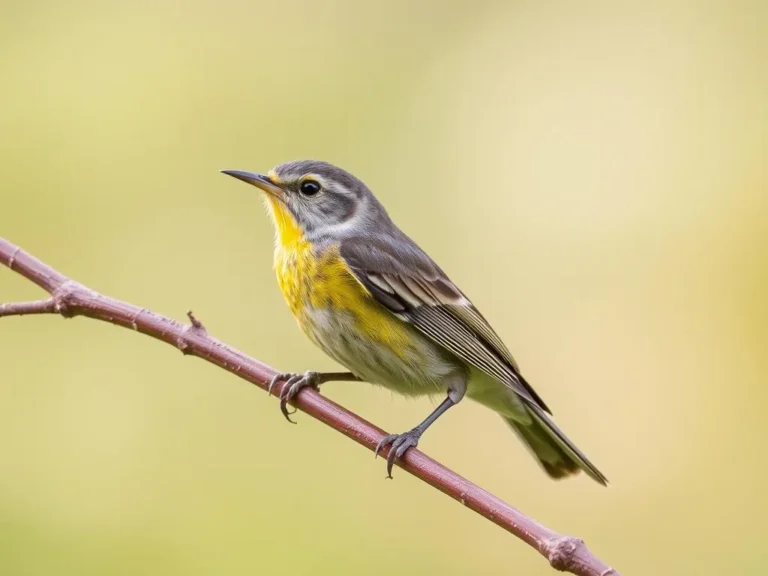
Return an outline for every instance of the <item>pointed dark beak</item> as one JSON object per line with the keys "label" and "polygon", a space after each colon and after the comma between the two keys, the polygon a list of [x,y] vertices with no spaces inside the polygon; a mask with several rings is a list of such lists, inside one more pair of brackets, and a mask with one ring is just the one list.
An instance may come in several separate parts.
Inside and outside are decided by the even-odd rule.
{"label": "pointed dark beak", "polygon": [[261,174],[237,170],[221,170],[220,172],[255,186],[268,193],[280,197],[283,193],[282,188],[274,183],[272,181],[268,176]]}

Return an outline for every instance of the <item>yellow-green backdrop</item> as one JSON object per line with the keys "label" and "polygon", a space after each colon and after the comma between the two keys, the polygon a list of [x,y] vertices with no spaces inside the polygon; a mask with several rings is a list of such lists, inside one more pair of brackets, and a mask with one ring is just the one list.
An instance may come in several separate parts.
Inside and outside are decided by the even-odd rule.
{"label": "yellow-green backdrop", "polygon": [[[606,490],[583,478],[557,484],[544,475],[499,418],[469,401],[440,421],[421,443],[428,453],[552,527],[584,537],[596,553],[628,574],[765,574],[768,303],[768,194],[766,178],[768,7],[765,2],[324,2],[5,0],[0,10],[0,234],[93,288],[179,318],[191,307],[215,335],[283,370],[336,368],[302,336],[281,300],[271,270],[272,233],[255,190],[218,174],[220,168],[263,170],[283,161],[305,157],[329,160],[364,178],[400,225],[431,253],[491,320],[563,427],[614,483]],[[0,571],[3,575],[498,574],[551,575],[546,562],[513,537],[402,472],[385,482],[383,461],[301,413],[297,427],[284,422],[275,400],[236,378],[141,335],[90,320],[32,317],[0,320]],[[410,428],[431,409],[428,401],[409,401],[358,383],[337,383],[323,392],[391,432]],[[40,292],[7,270],[0,270],[0,301],[35,298]]]}

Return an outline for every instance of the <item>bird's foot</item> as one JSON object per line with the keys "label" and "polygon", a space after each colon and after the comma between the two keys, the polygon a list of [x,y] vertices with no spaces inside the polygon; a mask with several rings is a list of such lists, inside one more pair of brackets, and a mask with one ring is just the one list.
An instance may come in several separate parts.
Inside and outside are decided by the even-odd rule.
{"label": "bird's foot", "polygon": [[284,382],[280,390],[280,408],[282,413],[289,422],[296,423],[289,416],[297,411],[295,409],[290,413],[286,404],[291,400],[304,388],[311,387],[317,390],[319,387],[320,373],[311,371],[303,373],[283,373],[275,375],[270,381],[267,391],[270,395],[278,382]]}
{"label": "bird's foot", "polygon": [[403,434],[392,434],[388,435],[379,442],[373,454],[377,457],[380,451],[387,446],[391,445],[389,453],[387,457],[387,478],[392,479],[392,469],[396,460],[402,457],[408,449],[417,447],[422,431],[416,428]]}

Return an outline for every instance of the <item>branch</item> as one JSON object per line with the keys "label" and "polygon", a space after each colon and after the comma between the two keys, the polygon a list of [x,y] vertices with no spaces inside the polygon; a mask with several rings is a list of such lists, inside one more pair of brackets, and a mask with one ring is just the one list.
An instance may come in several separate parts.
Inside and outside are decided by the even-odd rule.
{"label": "branch", "polygon": [[49,299],[27,302],[8,303],[6,304],[0,303],[0,317],[7,316],[19,316],[37,314],[44,314],[57,313],[55,300],[52,298]]}
{"label": "branch", "polygon": [[[68,318],[79,315],[111,323],[143,333],[178,348],[183,353],[201,358],[232,373],[265,390],[276,371],[230,346],[210,336],[200,322],[189,312],[190,325],[184,324],[146,309],[98,293],[70,279],[4,239],[0,238],[0,262],[37,285],[50,295],[49,299],[31,302],[0,304],[0,317],[30,314],[58,314]],[[554,569],[582,576],[619,576],[617,572],[592,555],[581,539],[562,535],[544,526],[417,450],[411,449],[397,462],[400,467],[521,539],[544,556]],[[311,389],[305,389],[291,402],[298,408],[372,451],[384,436],[383,431]]]}

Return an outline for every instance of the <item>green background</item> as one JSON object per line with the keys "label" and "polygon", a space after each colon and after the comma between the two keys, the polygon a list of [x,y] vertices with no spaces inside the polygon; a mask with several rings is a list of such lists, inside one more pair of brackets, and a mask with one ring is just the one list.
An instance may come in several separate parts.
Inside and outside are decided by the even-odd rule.
{"label": "green background", "polygon": [[[764,2],[244,2],[122,2],[5,0],[0,8],[0,234],[92,288],[178,318],[191,307],[214,335],[283,370],[338,368],[298,332],[271,273],[272,232],[256,190],[218,174],[220,167],[262,171],[286,160],[319,157],[347,168],[368,183],[398,223],[438,261],[492,322],[564,429],[611,479],[607,490],[582,477],[557,484],[546,477],[498,417],[469,401],[440,421],[421,442],[426,452],[554,529],[584,537],[595,553],[626,574],[765,574],[767,348],[768,344],[768,118],[768,5]],[[4,575],[491,574],[553,574],[538,554],[498,528],[401,471],[386,483],[382,460],[301,413],[297,427],[285,423],[273,398],[222,371],[141,335],[89,320],[31,317],[0,320],[0,573]],[[407,400],[364,384],[328,384],[323,393],[391,432],[409,429],[431,409],[429,400]],[[34,285],[0,269],[0,302],[40,297]]]}

